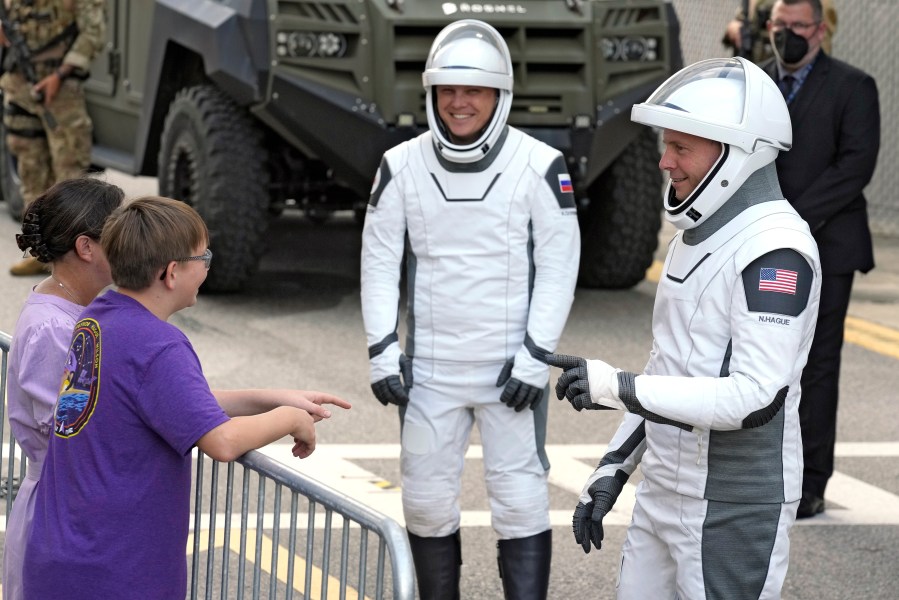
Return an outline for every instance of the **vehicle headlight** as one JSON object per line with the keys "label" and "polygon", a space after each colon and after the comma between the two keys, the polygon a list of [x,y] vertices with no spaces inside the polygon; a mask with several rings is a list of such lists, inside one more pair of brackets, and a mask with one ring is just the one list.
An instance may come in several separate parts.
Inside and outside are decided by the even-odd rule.
{"label": "vehicle headlight", "polygon": [[347,41],[344,34],[333,32],[279,31],[276,38],[277,44],[277,56],[295,58],[309,58],[313,57],[326,58],[339,58],[345,55],[347,48]]}
{"label": "vehicle headlight", "polygon": [[653,61],[658,59],[658,53],[659,39],[654,37],[638,36],[629,36],[623,37],[613,36],[600,39],[600,48],[606,61],[630,62],[639,61]]}

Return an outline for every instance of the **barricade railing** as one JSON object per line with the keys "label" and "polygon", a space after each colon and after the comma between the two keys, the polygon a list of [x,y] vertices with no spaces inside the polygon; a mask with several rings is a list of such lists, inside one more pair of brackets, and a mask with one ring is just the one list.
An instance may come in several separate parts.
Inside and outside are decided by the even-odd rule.
{"label": "barricade railing", "polygon": [[[280,598],[333,599],[393,598],[399,600],[414,599],[413,565],[408,540],[402,527],[394,520],[333,489],[255,450],[232,463],[220,463],[195,450],[196,470],[193,482],[191,537],[188,542],[189,574],[188,596],[191,600],[206,599]],[[10,432],[4,446],[1,493],[5,501],[5,514],[8,518],[17,484],[24,478],[27,460]],[[2,362],[0,373],[0,440],[4,439],[7,359],[11,337],[0,331]]]}
{"label": "barricade railing", "polygon": [[0,478],[0,497],[3,501],[4,507],[4,524],[11,509],[12,501],[19,484],[24,478],[27,465],[19,447],[11,434],[7,442],[5,436],[6,414],[5,416],[7,380],[7,370],[8,354],[11,342],[11,336],[0,330],[0,371],[0,440],[3,444],[2,461],[0,461],[2,474]]}

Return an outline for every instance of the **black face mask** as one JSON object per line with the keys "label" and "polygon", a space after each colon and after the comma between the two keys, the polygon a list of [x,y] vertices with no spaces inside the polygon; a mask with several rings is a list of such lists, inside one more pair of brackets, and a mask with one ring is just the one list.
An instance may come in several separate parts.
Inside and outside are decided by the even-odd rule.
{"label": "black face mask", "polygon": [[773,39],[774,48],[777,54],[783,63],[788,65],[795,64],[801,61],[809,51],[809,45],[807,39],[795,33],[789,29],[785,28],[774,32]]}

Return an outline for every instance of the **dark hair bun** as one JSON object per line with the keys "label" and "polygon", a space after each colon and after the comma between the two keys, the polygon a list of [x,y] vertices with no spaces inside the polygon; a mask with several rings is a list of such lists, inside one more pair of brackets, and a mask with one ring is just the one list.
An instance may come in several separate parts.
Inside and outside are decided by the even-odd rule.
{"label": "dark hair bun", "polygon": [[22,234],[16,234],[16,242],[20,250],[25,251],[29,251],[31,255],[37,258],[40,262],[49,263],[55,258],[43,240],[40,230],[40,218],[35,212],[28,212],[23,219]]}

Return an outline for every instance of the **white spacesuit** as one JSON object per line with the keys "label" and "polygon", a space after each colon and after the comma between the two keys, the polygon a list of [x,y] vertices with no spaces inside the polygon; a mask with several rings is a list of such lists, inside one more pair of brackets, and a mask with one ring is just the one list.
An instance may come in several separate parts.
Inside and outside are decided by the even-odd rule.
{"label": "white spacesuit", "polygon": [[588,552],[591,540],[598,549],[602,538],[601,522],[638,464],[644,476],[622,554],[618,598],[779,598],[789,556],[789,535],[801,493],[802,449],[798,418],[799,382],[814,332],[820,289],[820,267],[817,248],[806,224],[782,196],[773,162],[777,152],[790,149],[791,125],[782,96],[766,74],[744,59],[712,59],[683,69],[631,112],[634,121],[722,143],[720,156],[689,196],[679,201],[670,184],[665,194],[666,215],[680,230],[670,244],[656,295],[652,325],[653,347],[643,374],[627,373],[598,361],[555,355],[548,362],[566,369],[556,390],[577,408],[622,408],[628,411],[598,467],[585,486],[574,516],[575,536]]}
{"label": "white spacesuit", "polygon": [[[578,272],[579,234],[571,180],[560,152],[505,124],[511,106],[512,68],[507,46],[492,26],[465,19],[448,26],[434,41],[424,76],[430,131],[385,153],[374,183],[364,227],[361,272],[362,309],[369,347],[372,389],[380,401],[400,405],[402,432],[401,468],[404,511],[422,598],[458,598],[461,471],[472,425],[477,423],[482,439],[485,475],[494,529],[498,532],[501,574],[508,598],[545,598],[551,552],[546,458],[544,448],[549,370],[544,357],[556,347],[569,313]],[[440,118],[433,91],[438,86],[478,86],[498,90],[492,116],[475,142],[460,145]],[[405,253],[408,309],[405,353],[398,339],[401,265]]]}

